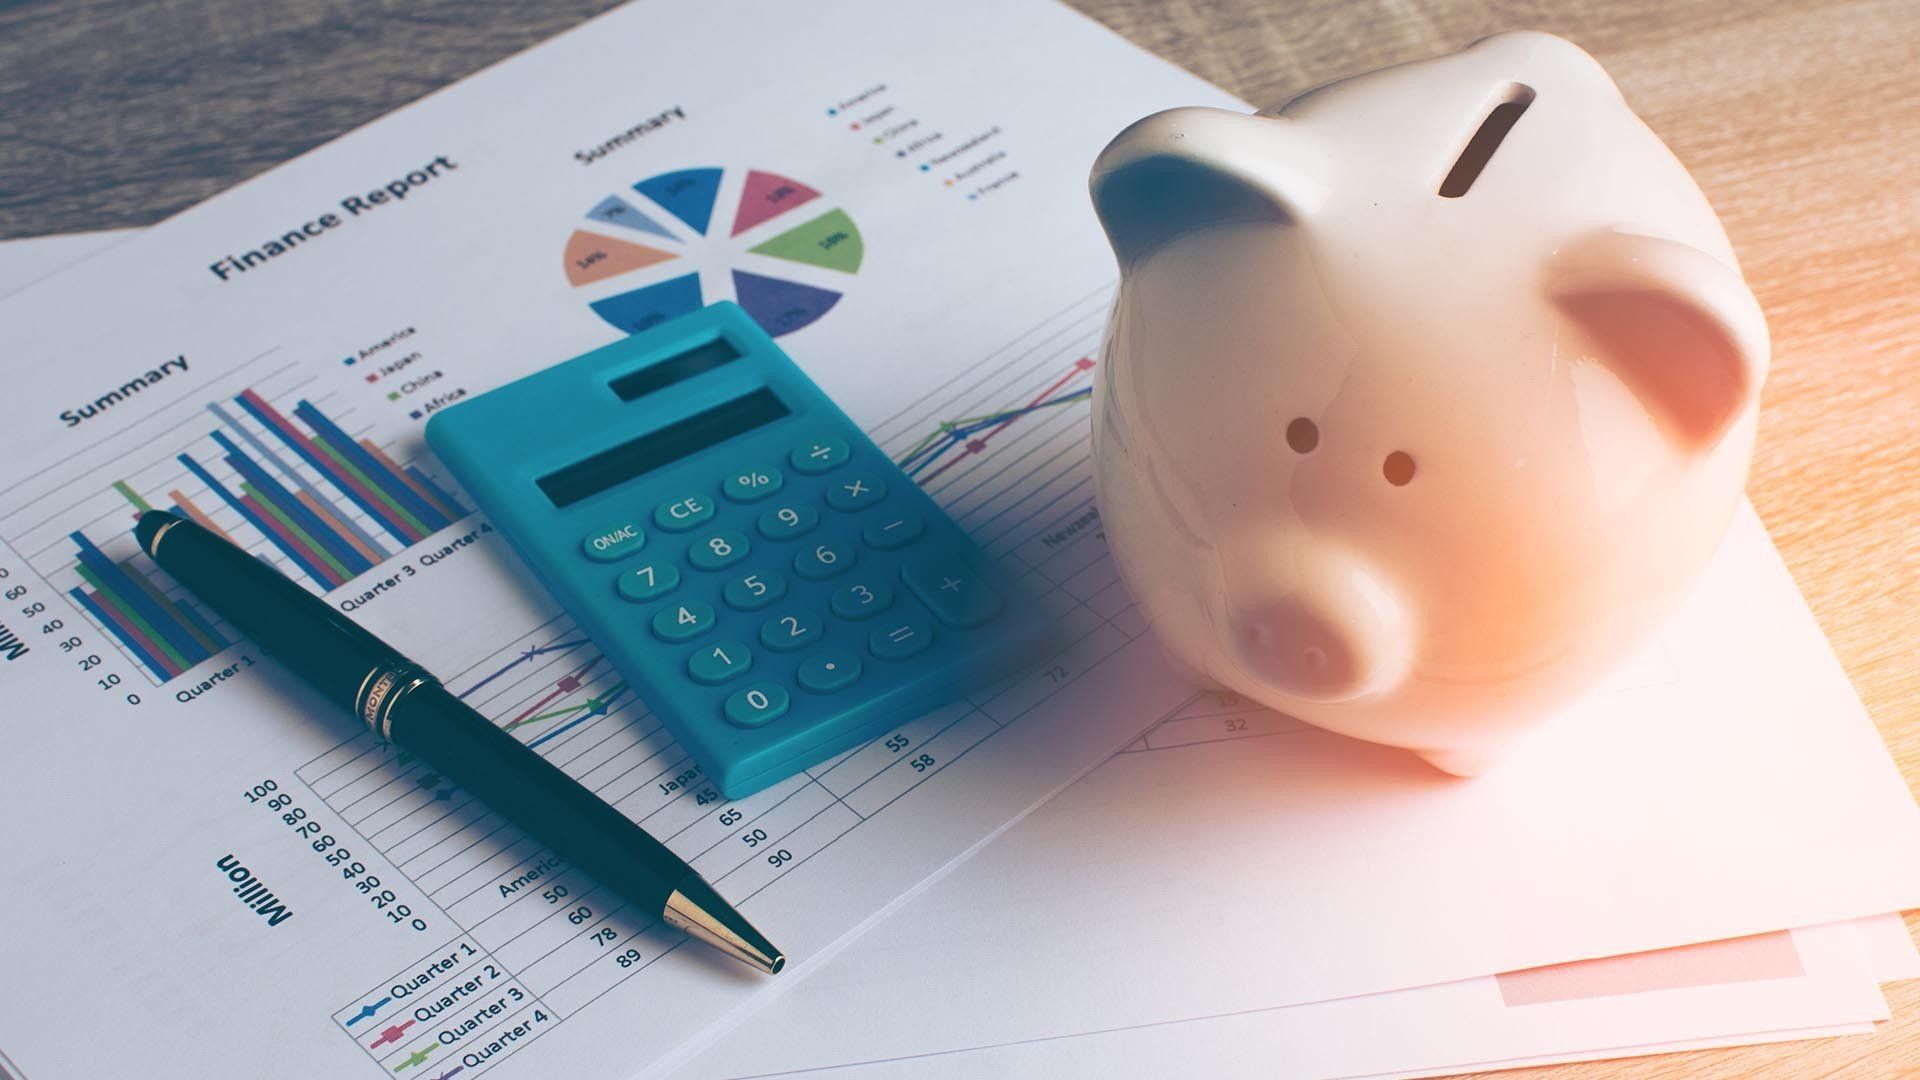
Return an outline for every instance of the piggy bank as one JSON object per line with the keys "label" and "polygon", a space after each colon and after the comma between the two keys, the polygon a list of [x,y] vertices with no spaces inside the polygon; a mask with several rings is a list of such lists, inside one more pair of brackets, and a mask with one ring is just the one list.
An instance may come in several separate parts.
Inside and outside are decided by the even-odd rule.
{"label": "piggy bank", "polygon": [[1412,750],[1448,773],[1473,775],[1642,646],[1717,547],[1743,488],[1770,351],[1766,327],[1714,212],[1681,163],[1629,108],[1603,68],[1576,46],[1546,34],[1512,32],[1453,54],[1340,81],[1300,96],[1273,115],[1179,108],[1138,121],[1106,147],[1092,171],[1091,196],[1122,270],[1095,393],[1093,431],[1098,503],[1116,564],[1172,659],[1195,677],[1332,731]]}

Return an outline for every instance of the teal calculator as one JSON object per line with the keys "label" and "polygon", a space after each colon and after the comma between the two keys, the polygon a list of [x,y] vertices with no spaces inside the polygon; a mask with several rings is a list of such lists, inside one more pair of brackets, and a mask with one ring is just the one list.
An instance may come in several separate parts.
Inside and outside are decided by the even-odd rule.
{"label": "teal calculator", "polygon": [[1037,606],[862,432],[736,304],[720,302],[437,412],[426,427],[426,440],[515,549],[727,797],[745,796],[945,704],[1028,662],[1045,623]]}

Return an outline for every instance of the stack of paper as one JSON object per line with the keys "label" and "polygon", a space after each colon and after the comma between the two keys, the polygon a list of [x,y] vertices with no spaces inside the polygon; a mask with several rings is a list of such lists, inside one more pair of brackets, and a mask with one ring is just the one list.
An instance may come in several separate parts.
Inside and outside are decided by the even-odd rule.
{"label": "stack of paper", "polygon": [[[1680,615],[1649,652],[1488,777],[1461,783],[1410,759],[1187,688],[1167,670],[1108,559],[1088,483],[1084,407],[1114,272],[1084,195],[1085,167],[1108,137],[1138,115],[1179,104],[1240,105],[1057,5],[1015,0],[906,12],[878,1],[760,19],[657,0],[619,10],[137,236],[0,247],[0,283],[29,286],[0,305],[0,345],[28,374],[0,406],[0,658],[25,716],[0,767],[0,812],[40,825],[8,842],[17,871],[0,890],[0,1065],[32,1078],[136,1070],[162,1056],[204,1075],[758,1075],[841,1068],[862,1075],[1397,1075],[1864,1031],[1887,1014],[1878,984],[1920,973],[1898,912],[1919,898],[1920,814],[1750,509]],[[646,712],[447,485],[418,439],[421,420],[448,403],[707,300],[739,299],[935,497],[1042,592],[1075,641],[1027,674],[739,804],[716,801]],[[130,548],[129,512],[148,504],[197,513],[438,668],[509,728],[682,850],[798,959],[779,980],[752,980],[694,954],[405,757],[308,713],[254,650],[202,615]],[[294,912],[274,923],[235,899],[224,862],[242,862]]]}
{"label": "stack of paper", "polygon": [[[1914,807],[1751,510],[1745,508],[1691,601],[1650,651],[1501,770],[1469,783],[1440,776],[1407,755],[1337,737],[1231,700],[1201,696],[1008,834],[710,1053],[690,1075],[732,1077],[870,1060],[953,1074],[1108,1075],[1128,1069],[1199,1075],[1361,1075],[1470,1067],[1862,1030],[1887,1014],[1878,984],[1920,975],[1920,965],[1898,914],[1838,923],[1835,919],[1910,905],[1909,860],[1888,858],[1879,842],[1912,843]],[[1661,951],[1545,967],[1544,962]],[[1844,820],[1877,822],[1865,835]]]}

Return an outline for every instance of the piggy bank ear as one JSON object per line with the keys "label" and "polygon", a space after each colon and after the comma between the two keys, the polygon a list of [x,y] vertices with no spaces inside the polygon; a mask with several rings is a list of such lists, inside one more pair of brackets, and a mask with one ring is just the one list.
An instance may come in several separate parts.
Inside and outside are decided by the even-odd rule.
{"label": "piggy bank ear", "polygon": [[1252,116],[1219,109],[1191,107],[1168,110],[1135,122],[1112,141],[1095,162],[1089,186],[1097,214],[1123,267],[1182,235],[1212,226],[1296,220],[1298,201],[1309,195],[1306,162],[1311,153],[1294,122],[1278,117]]}
{"label": "piggy bank ear", "polygon": [[1690,450],[1714,445],[1755,399],[1768,368],[1770,347],[1764,316],[1737,270],[1691,245],[1665,239],[1608,230],[1566,246],[1551,262],[1546,291],[1558,308],[1590,338],[1595,361],[1609,368],[1642,403],[1668,437]]}

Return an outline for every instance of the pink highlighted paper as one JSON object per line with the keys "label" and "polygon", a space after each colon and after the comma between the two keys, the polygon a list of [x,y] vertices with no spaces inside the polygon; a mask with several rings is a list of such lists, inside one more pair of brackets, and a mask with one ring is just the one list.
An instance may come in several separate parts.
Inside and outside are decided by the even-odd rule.
{"label": "pink highlighted paper", "polygon": [[1806,973],[1789,930],[1618,956],[1585,960],[1504,973],[1496,976],[1503,1001],[1509,1007],[1672,989],[1800,977]]}

